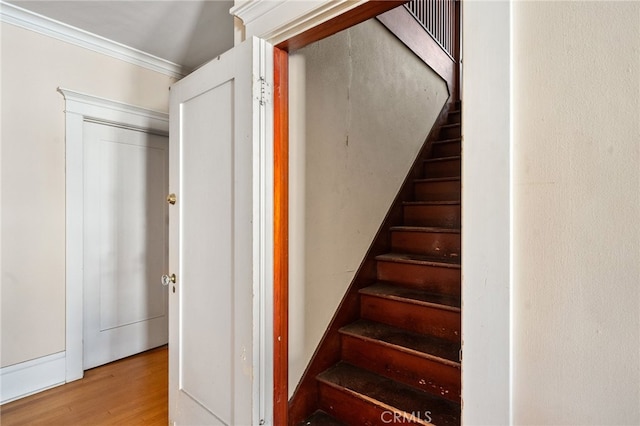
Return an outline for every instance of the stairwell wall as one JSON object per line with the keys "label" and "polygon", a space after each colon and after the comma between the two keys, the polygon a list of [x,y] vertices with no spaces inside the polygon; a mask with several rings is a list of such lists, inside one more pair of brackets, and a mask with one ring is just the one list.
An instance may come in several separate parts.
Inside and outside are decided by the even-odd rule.
{"label": "stairwell wall", "polygon": [[448,96],[445,82],[412,53],[377,21],[370,20],[290,54],[290,241],[289,392],[292,393],[358,268],[418,152]]}

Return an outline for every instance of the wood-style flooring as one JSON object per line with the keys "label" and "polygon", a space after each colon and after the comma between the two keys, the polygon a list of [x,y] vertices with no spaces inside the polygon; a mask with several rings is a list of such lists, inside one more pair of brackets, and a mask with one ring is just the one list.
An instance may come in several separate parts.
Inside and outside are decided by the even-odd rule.
{"label": "wood-style flooring", "polygon": [[86,371],[84,378],[19,400],[5,404],[0,407],[0,422],[1,426],[26,425],[46,425],[50,426],[63,425],[168,425],[168,350],[165,346]]}

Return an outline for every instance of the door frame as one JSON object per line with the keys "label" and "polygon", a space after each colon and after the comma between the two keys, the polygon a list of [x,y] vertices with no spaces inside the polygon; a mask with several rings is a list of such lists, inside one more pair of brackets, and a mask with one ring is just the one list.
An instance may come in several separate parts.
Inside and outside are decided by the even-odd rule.
{"label": "door frame", "polygon": [[[288,268],[288,190],[289,152],[288,129],[289,125],[288,94],[288,53],[296,50],[367,20],[405,3],[405,0],[371,1],[367,0],[351,1],[342,0],[317,4],[302,13],[298,9],[290,21],[285,15],[284,22],[274,23],[269,13],[282,5],[274,2],[249,2],[239,7],[232,8],[231,13],[246,23],[245,28],[245,37],[255,35],[274,45],[273,94],[274,133],[273,148],[273,201],[273,251],[274,255],[273,284],[273,369],[273,425],[288,425]],[[302,2],[284,2],[293,8],[305,7]],[[254,29],[246,30],[249,24],[260,30],[258,34],[253,33]],[[259,17],[265,17],[267,21],[261,21]]]}
{"label": "door frame", "polygon": [[65,229],[66,270],[65,347],[65,356],[66,368],[65,381],[69,382],[83,378],[83,281],[84,185],[84,166],[83,162],[84,122],[91,122],[141,131],[168,137],[169,131],[169,114],[139,107],[63,88],[57,88],[65,100],[65,128],[66,172]]}
{"label": "door frame", "polygon": [[[512,273],[512,205],[513,195],[511,147],[513,140],[511,125],[511,39],[511,3],[505,2],[494,6],[499,12],[476,3],[470,8],[464,0],[460,11],[464,40],[477,40],[465,53],[463,40],[461,56],[467,57],[460,87],[466,94],[462,128],[464,139],[475,147],[473,161],[463,161],[463,186],[462,195],[465,208],[463,219],[466,229],[464,239],[467,254],[463,260],[463,295],[468,314],[463,316],[463,338],[466,327],[472,331],[465,341],[466,359],[476,361],[463,369],[463,398],[468,400],[462,415],[465,422],[492,419],[512,419],[513,330],[512,295],[514,285]],[[288,53],[361,22],[382,12],[372,13],[372,9],[383,7],[386,2],[363,0],[325,0],[305,7],[303,2],[284,1],[278,2],[247,1],[233,8],[230,12],[239,19],[235,34],[256,35],[274,44],[274,253],[274,424],[287,424],[288,394],[288,345],[287,341],[288,293],[288,77]],[[486,256],[487,235],[499,235],[500,250],[490,257]],[[498,214],[487,212],[486,204],[473,193],[492,194]],[[501,300],[500,306],[478,302],[485,292]],[[485,360],[497,360],[495,364],[501,367],[498,372],[484,367]],[[502,114],[497,126],[491,112],[498,109]],[[472,96],[472,90],[484,90],[483,96]],[[490,99],[494,108],[485,108],[486,99]],[[486,384],[498,391],[486,393]],[[470,48],[478,54],[467,59]],[[487,49],[491,52],[488,59],[481,56]],[[493,149],[496,144],[503,148],[498,152]],[[482,227],[469,226],[482,222]],[[474,111],[473,117],[465,111]],[[489,129],[484,123],[492,123]]]}

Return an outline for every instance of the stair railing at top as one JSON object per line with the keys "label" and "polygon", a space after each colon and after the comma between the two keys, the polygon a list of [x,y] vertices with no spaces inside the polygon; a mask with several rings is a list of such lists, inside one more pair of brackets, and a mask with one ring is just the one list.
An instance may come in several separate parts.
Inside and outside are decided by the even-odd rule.
{"label": "stair railing at top", "polygon": [[377,19],[384,25],[410,49],[430,67],[447,82],[448,89],[453,101],[460,99],[459,93],[460,67],[460,29],[460,0],[412,0],[402,6],[398,7],[378,16]]}
{"label": "stair railing at top", "polygon": [[413,0],[404,5],[407,9],[425,29],[448,55],[455,61],[457,54],[457,36],[458,32],[457,23],[457,5],[458,1],[454,0]]}

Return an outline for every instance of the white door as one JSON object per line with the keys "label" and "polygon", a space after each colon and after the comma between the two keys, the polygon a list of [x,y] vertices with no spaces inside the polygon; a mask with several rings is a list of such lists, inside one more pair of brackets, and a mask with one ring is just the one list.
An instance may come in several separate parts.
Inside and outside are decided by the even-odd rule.
{"label": "white door", "polygon": [[167,268],[168,256],[168,211],[165,200],[168,184],[168,140],[166,136],[158,136],[135,130],[89,122],[84,122],[84,294],[83,323],[84,331],[83,368],[87,369],[168,343],[168,317],[167,294],[159,278]]}
{"label": "white door", "polygon": [[227,52],[172,86],[170,106],[170,191],[176,195],[177,203],[170,207],[170,272],[177,276],[176,283],[170,285],[169,385],[170,423],[184,425],[254,425],[270,423],[272,404],[272,319],[271,315],[272,285],[272,197],[269,191],[272,184],[272,120],[270,87],[265,78],[272,75],[272,48],[262,40],[251,39]]}

